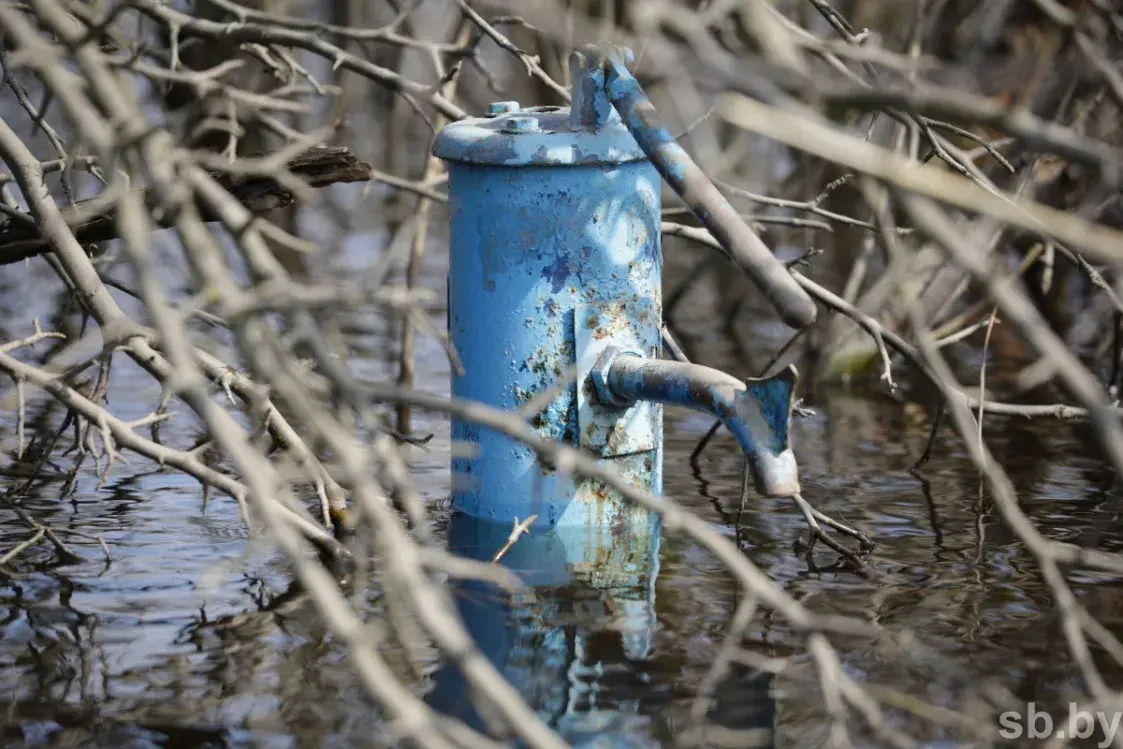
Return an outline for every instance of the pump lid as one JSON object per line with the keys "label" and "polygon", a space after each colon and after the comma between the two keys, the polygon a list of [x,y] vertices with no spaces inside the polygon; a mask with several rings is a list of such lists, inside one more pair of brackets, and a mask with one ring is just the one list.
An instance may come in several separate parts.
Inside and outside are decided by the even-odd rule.
{"label": "pump lid", "polygon": [[433,154],[442,160],[481,165],[517,167],[526,166],[569,166],[603,164],[620,164],[644,159],[645,155],[616,112],[612,111],[606,122],[596,129],[583,130],[572,127],[569,108],[549,106],[519,109],[517,102],[500,102],[489,107],[489,117],[467,119],[448,125],[435,138]]}

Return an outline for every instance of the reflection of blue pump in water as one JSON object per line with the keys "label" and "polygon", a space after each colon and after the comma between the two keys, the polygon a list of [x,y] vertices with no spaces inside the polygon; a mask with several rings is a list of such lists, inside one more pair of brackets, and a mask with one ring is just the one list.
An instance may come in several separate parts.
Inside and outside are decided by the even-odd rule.
{"label": "reflection of blue pump in water", "polygon": [[[594,581],[571,565],[572,549],[556,531],[532,532],[510,547],[501,560],[534,591],[529,600],[510,601],[499,589],[482,582],[457,582],[454,587],[458,610],[473,639],[540,716],[574,747],[644,748],[665,746],[657,738],[669,729],[663,720],[672,701],[690,700],[694,694],[677,694],[672,682],[680,676],[681,664],[673,656],[653,654],[653,638],[656,626],[655,583],[658,573],[659,535],[656,529],[645,548],[633,548],[633,562],[602,569]],[[775,707],[771,691],[772,675],[732,663],[727,674],[713,689],[713,703],[704,721],[681,727],[701,739],[710,724],[718,727],[715,736],[747,749],[771,747]],[[511,528],[463,514],[454,515],[449,532],[450,551],[473,559],[488,560],[505,545]],[[479,730],[486,728],[456,667],[449,664],[437,673],[426,700],[433,706]]]}
{"label": "reflection of blue pump in water", "polygon": [[[742,382],[707,367],[662,361],[661,175],[676,190],[789,323],[803,327],[815,320],[815,305],[663,127],[626,65],[631,53],[584,50],[571,55],[572,107],[520,108],[516,101],[492,104],[487,117],[454,123],[440,132],[433,152],[448,163],[450,207],[449,331],[464,371],[451,377],[453,395],[524,415],[542,437],[581,448],[637,487],[662,493],[662,403],[672,403],[715,413],[731,429],[748,456],[759,492],[778,497],[799,491],[796,464],[788,443],[795,369],[768,380]],[[542,621],[508,620],[504,607],[471,584],[462,589],[461,609],[467,625],[487,651],[567,738],[606,731],[617,736],[644,733],[597,723],[639,716],[639,707],[621,699],[611,710],[595,709],[597,688],[581,689],[581,679],[604,686],[611,663],[587,651],[591,630],[554,623],[581,589],[614,610],[621,629],[618,661],[643,660],[654,624],[654,593],[660,528],[652,512],[630,504],[603,484],[544,464],[527,446],[487,428],[454,417],[451,432],[460,452],[454,459],[452,544],[472,557],[486,559],[504,544],[513,521],[537,515],[531,534],[520,539],[502,560],[537,587],[559,588],[537,612]],[[433,700],[455,713],[456,679],[441,679]],[[538,667],[556,671],[564,692],[556,695],[535,674]]]}
{"label": "reflection of blue pump in water", "polygon": [[[658,568],[658,530],[654,527],[646,548],[632,548],[636,564],[615,564],[590,585],[591,575],[572,569],[572,542],[554,532],[532,532],[520,538],[503,556],[503,565],[516,572],[533,591],[531,600],[510,601],[500,590],[483,582],[460,582],[454,587],[459,613],[476,642],[539,715],[573,746],[600,746],[594,740],[608,741],[612,747],[656,747],[660,744],[641,738],[650,734],[650,720],[641,708],[652,686],[641,682],[642,663],[649,657],[655,625],[654,586]],[[511,527],[459,514],[453,518],[448,539],[452,552],[481,560],[490,559],[506,542]],[[453,665],[439,671],[427,700],[437,708],[480,730],[485,726],[467,692],[465,681]]]}

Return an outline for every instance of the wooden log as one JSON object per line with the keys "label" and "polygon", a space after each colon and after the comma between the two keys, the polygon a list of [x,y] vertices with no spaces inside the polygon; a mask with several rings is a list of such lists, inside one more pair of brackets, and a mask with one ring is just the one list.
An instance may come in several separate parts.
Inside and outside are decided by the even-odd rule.
{"label": "wooden log", "polygon": [[[365,181],[370,178],[370,166],[357,158],[347,148],[319,146],[308,150],[288,163],[288,170],[315,189],[333,184]],[[215,171],[214,178],[253,214],[260,214],[295,203],[294,193],[273,179],[260,176],[238,176]],[[51,251],[50,242],[40,234],[36,225],[13,219],[0,214],[0,265],[9,264]],[[117,238],[116,217],[112,207],[93,216],[83,209],[96,199],[78,201],[62,211],[80,244],[88,245]],[[155,205],[156,198],[145,193],[146,205]],[[204,210],[204,218],[212,221],[217,219]],[[167,229],[171,222],[160,224]]]}

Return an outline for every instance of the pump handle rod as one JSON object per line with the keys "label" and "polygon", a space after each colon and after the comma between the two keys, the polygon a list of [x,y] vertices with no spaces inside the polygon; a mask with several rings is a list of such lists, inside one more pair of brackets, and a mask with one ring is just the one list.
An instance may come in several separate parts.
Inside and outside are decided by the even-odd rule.
{"label": "pump handle rod", "polygon": [[817,315],[816,305],[783,264],[747,224],[669,132],[635,78],[627,68],[625,58],[632,57],[628,50],[613,50],[607,54],[600,52],[605,62],[607,97],[649,160],[700,221],[729,253],[734,262],[741,266],[776,309],[785,323],[795,328],[804,328],[814,323]]}

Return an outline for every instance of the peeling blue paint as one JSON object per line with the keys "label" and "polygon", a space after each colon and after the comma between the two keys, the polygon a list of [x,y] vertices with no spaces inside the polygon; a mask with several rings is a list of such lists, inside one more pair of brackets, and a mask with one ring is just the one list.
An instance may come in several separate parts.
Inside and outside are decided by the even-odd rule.
{"label": "peeling blue paint", "polygon": [[559,253],[552,264],[545,266],[543,270],[543,277],[547,279],[552,285],[551,289],[554,294],[559,293],[568,281],[570,274],[570,267],[567,260],[563,254]]}
{"label": "peeling blue paint", "polygon": [[[450,162],[451,230],[449,296],[451,338],[465,368],[465,375],[452,377],[452,394],[508,410],[519,409],[569,371],[576,360],[574,310],[580,304],[633,297],[661,300],[660,179],[646,160],[613,165],[559,166],[500,166]],[[543,476],[536,456],[527,448],[507,438],[480,430],[477,436],[480,454],[472,463],[473,474],[479,478],[478,491],[453,491],[454,508],[502,523],[537,513],[540,523],[595,525],[627,516],[634,510],[609,498],[603,487],[549,471]],[[577,446],[576,384],[563,389],[530,423],[544,437]],[[661,490],[661,451],[614,460],[636,484],[657,492]],[[659,341],[661,309],[642,323],[653,341]],[[453,440],[474,439],[459,420],[453,420]]]}

